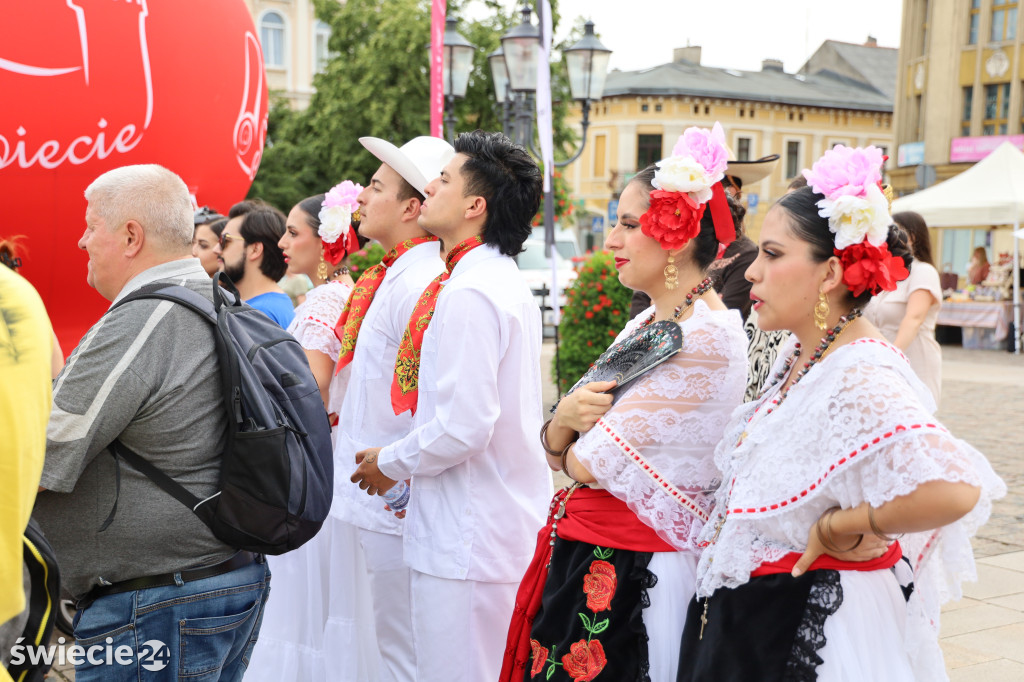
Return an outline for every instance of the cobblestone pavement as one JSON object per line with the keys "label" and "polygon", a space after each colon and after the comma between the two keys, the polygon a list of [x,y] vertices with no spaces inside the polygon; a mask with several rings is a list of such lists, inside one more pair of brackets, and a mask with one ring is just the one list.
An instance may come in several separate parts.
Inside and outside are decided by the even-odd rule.
{"label": "cobblestone pavement", "polygon": [[[990,522],[983,528],[974,542],[979,582],[966,585],[963,599],[944,608],[941,641],[951,682],[1019,682],[1024,679],[1024,497],[1024,357],[1000,351],[967,350],[944,345],[942,398],[938,416],[951,432],[972,444],[987,456],[1008,485],[1008,495],[995,503]],[[543,372],[548,377],[555,345],[550,340],[544,343]],[[558,398],[554,383],[546,380],[543,396],[547,408]],[[73,669],[54,670],[47,679],[65,681],[74,680]],[[564,485],[568,480],[556,473],[555,485]]]}

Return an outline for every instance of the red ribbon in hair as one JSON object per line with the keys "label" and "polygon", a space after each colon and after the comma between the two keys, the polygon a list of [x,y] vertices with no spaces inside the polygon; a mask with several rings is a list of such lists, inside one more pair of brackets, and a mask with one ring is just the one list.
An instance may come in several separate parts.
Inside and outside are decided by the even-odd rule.
{"label": "red ribbon in hair", "polygon": [[717,239],[720,245],[718,258],[721,258],[725,247],[732,243],[737,237],[734,221],[722,182],[714,183],[712,197],[708,202],[710,209]]}
{"label": "red ribbon in hair", "polygon": [[358,238],[355,230],[350,224],[344,236],[332,243],[322,242],[324,259],[333,265],[337,265],[348,255],[358,250],[359,246]]}

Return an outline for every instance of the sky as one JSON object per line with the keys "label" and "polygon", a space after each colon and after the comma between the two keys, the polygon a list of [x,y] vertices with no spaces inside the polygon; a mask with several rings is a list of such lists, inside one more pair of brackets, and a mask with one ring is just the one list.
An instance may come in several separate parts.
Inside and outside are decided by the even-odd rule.
{"label": "sky", "polygon": [[[796,72],[817,48],[827,39],[861,44],[872,34],[883,47],[899,47],[902,2],[898,0],[726,0],[698,2],[691,0],[559,0],[563,29],[556,32],[556,38],[561,40],[577,16],[590,17],[601,40],[612,52],[610,69],[636,70],[671,62],[673,48],[694,45],[702,46],[701,63],[706,66],[758,71],[764,58],[782,59],[786,72]],[[503,0],[507,6],[519,5],[513,0]]]}

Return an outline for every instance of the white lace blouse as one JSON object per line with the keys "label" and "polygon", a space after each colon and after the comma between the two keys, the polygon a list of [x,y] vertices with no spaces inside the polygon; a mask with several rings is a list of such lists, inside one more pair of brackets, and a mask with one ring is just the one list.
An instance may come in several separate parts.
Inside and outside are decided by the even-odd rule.
{"label": "white lace blouse", "polygon": [[[713,311],[700,299],[693,305],[693,314],[681,323],[684,338],[682,351],[626,387],[611,409],[576,443],[575,454],[600,485],[622,500],[642,521],[654,529],[661,538],[678,549],[696,551],[696,541],[711,507],[711,493],[718,486],[719,474],[711,457],[733,410],[741,403],[747,378],[746,341],[739,314],[735,310]],[[650,317],[651,308],[631,321],[616,340],[625,338]]]}
{"label": "white lace blouse", "polygon": [[[331,281],[314,288],[308,292],[304,301],[295,309],[295,316],[287,331],[293,335],[304,349],[323,353],[336,361],[341,350],[341,343],[335,333],[334,328],[344,309],[352,288],[346,284],[339,281]],[[329,399],[327,408],[330,413],[339,413],[350,371],[350,366],[332,378],[328,391]]]}
{"label": "white lace blouse", "polygon": [[[865,501],[877,507],[930,481],[967,482],[983,489],[978,504],[966,517],[937,531],[906,535],[900,542],[915,571],[916,596],[909,608],[919,624],[927,630],[937,629],[939,604],[960,597],[960,581],[976,576],[969,538],[990,516],[992,500],[1005,494],[1006,488],[983,455],[967,443],[951,435],[931,414],[932,397],[896,347],[874,339],[861,339],[836,349],[793,386],[785,400],[768,415],[762,406],[778,395],[778,384],[763,397],[736,410],[714,457],[724,482],[716,494],[714,517],[705,527],[700,541],[707,545],[698,566],[697,595],[702,598],[723,587],[735,587],[748,581],[753,570],[763,563],[775,561],[792,552],[804,552],[810,527],[833,504],[849,509]],[[779,369],[796,346],[793,338],[780,351],[773,373]],[[715,529],[724,515],[717,538]]]}

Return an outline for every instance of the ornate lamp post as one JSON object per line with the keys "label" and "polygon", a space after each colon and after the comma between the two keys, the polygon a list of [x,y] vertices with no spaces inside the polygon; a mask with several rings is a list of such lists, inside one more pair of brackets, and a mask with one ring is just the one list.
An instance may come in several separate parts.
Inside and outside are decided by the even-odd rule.
{"label": "ornate lamp post", "polygon": [[[501,39],[502,48],[489,56],[496,97],[506,114],[506,131],[520,144],[532,148],[533,123],[532,102],[537,86],[537,63],[541,54],[539,28],[531,23],[531,9],[525,3],[522,9],[522,22],[508,31]],[[581,103],[582,115],[581,125],[583,133],[580,147],[571,158],[554,164],[559,167],[567,165],[578,158],[584,149],[589,122],[590,101],[602,98],[611,53],[594,34],[594,23],[587,21],[583,38],[564,52],[569,75],[569,81],[572,98]],[[507,110],[510,105],[514,113],[514,120],[508,122]]]}
{"label": "ornate lamp post", "polygon": [[454,17],[449,16],[446,20],[443,44],[443,76],[445,103],[445,116],[444,121],[449,142],[454,142],[456,119],[454,112],[454,103],[456,99],[464,98],[467,90],[469,74],[471,72],[473,56],[477,48],[456,31],[457,21]]}

